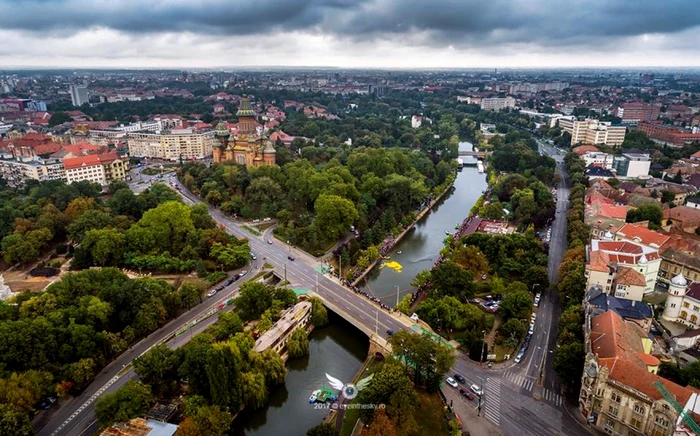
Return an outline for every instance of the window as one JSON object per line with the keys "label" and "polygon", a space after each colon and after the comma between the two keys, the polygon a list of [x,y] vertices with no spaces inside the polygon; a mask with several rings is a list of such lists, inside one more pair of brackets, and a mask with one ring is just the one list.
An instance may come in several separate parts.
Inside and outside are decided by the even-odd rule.
{"label": "window", "polygon": [[693,306],[693,311],[700,311],[700,307],[696,305]]}
{"label": "window", "polygon": [[689,304],[688,302],[684,302],[683,305],[684,308],[689,308]]}
{"label": "window", "polygon": [[614,402],[619,404],[621,402],[621,398],[619,395],[619,394],[613,392],[611,395],[611,400]]}
{"label": "window", "polygon": [[617,406],[615,405],[610,405],[608,409],[608,411],[611,415],[616,416],[617,416],[618,412],[619,411]]}

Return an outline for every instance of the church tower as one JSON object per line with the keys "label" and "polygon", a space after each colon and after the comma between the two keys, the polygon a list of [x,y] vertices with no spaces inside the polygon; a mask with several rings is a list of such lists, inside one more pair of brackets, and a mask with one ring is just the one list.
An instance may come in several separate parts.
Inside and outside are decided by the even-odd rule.
{"label": "church tower", "polygon": [[674,321],[680,317],[684,296],[686,295],[687,285],[687,281],[683,275],[682,270],[681,273],[672,279],[670,285],[664,311],[662,317],[667,320]]}
{"label": "church tower", "polygon": [[236,114],[239,120],[239,134],[243,133],[249,135],[256,133],[255,113],[251,105],[247,96],[243,95],[240,102],[240,106]]}
{"label": "church tower", "polygon": [[214,163],[220,163],[222,160],[222,152],[228,147],[228,143],[230,135],[229,130],[223,122],[217,125],[215,132],[215,136],[216,140],[213,145],[213,159]]}

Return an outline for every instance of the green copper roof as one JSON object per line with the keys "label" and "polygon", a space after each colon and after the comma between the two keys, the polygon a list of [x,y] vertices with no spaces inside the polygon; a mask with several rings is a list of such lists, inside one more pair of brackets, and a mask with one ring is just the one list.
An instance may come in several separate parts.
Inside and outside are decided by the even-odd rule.
{"label": "green copper roof", "polygon": [[236,114],[239,117],[243,116],[244,117],[253,117],[256,115],[251,105],[247,96],[243,95],[241,99],[240,106]]}
{"label": "green copper roof", "polygon": [[215,135],[218,136],[230,136],[230,132],[226,126],[223,122],[220,122],[217,126],[215,131]]}

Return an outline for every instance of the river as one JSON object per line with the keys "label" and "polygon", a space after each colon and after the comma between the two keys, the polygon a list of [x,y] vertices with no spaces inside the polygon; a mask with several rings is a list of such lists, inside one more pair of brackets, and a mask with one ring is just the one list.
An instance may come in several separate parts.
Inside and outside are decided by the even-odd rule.
{"label": "river", "polygon": [[304,435],[308,429],[321,422],[330,410],[318,409],[308,403],[308,399],[313,391],[319,389],[324,385],[329,386],[324,373],[326,373],[347,383],[355,376],[367,356],[369,344],[367,337],[346,321],[329,311],[330,325],[313,331],[309,338],[309,356],[288,360],[287,365],[288,372],[284,384],[273,390],[270,394],[268,405],[257,411],[245,411],[234,421],[234,435]]}
{"label": "river", "polygon": [[[410,284],[414,277],[421,271],[430,269],[438,257],[446,236],[445,232],[454,232],[456,226],[464,220],[477,200],[487,187],[486,174],[480,174],[476,167],[465,166],[458,174],[453,191],[445,195],[441,201],[396,245],[390,254],[391,260],[399,263],[402,267],[401,272],[397,272],[393,269],[376,267],[360,285],[364,290],[380,298],[392,308],[396,303],[397,285],[399,288],[400,298],[414,290]],[[460,142],[459,149],[463,151],[471,151],[473,146],[468,142]],[[463,157],[465,163],[475,162],[472,157]]]}

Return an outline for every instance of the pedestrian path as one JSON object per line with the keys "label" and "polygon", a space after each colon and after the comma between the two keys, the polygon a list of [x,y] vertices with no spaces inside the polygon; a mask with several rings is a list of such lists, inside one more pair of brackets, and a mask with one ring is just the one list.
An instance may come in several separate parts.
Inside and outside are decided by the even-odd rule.
{"label": "pedestrian path", "polygon": [[488,378],[486,382],[486,386],[484,390],[483,414],[491,421],[495,424],[499,426],[500,418],[500,381],[493,378]]}
{"label": "pedestrian path", "polygon": [[[535,386],[535,378],[524,376],[507,371],[504,374],[505,379],[519,387],[528,391],[532,392]],[[542,389],[542,398],[547,401],[550,402],[559,407],[563,406],[563,399],[560,394],[557,393],[548,389]]]}

